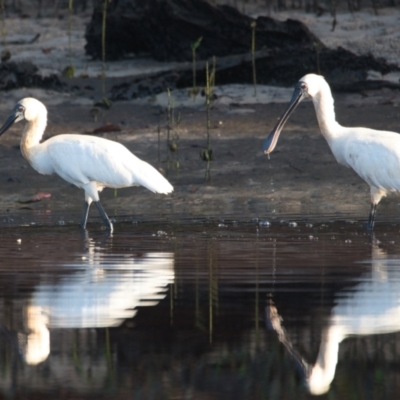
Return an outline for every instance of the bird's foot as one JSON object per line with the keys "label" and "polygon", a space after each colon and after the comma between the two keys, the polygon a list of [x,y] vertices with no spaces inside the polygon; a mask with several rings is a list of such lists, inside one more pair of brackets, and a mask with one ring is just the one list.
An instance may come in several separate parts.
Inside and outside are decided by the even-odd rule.
{"label": "bird's foot", "polygon": [[113,225],[110,221],[109,224],[105,225],[105,227],[106,231],[110,234],[112,234],[114,229],[113,226]]}

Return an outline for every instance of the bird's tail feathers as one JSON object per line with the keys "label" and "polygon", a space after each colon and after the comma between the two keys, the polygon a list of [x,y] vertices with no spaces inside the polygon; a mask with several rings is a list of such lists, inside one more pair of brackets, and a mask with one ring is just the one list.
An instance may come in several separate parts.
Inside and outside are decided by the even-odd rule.
{"label": "bird's tail feathers", "polygon": [[165,177],[152,166],[146,162],[142,161],[140,168],[140,172],[135,177],[135,181],[139,184],[145,187],[149,190],[155,193],[166,194],[171,193],[174,189],[173,187]]}

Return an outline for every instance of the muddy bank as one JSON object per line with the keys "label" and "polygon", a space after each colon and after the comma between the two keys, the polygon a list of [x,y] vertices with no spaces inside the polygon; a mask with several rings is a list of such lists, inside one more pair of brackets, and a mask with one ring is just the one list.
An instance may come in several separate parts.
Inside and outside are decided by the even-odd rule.
{"label": "muddy bank", "polygon": [[[313,50],[299,48],[290,50],[290,56],[287,50],[262,51],[256,54],[256,70],[257,84],[287,87],[291,87],[303,76],[310,72],[322,74],[330,85],[333,90],[344,92],[361,92],[367,90],[378,90],[383,88],[400,89],[400,83],[389,80],[383,77],[391,72],[399,72],[397,65],[387,63],[384,59],[377,59],[370,55],[358,56],[342,48],[334,49],[323,49],[318,53]],[[108,79],[108,97],[114,101],[136,99],[156,95],[165,91],[165,88],[174,89],[190,88],[193,83],[192,64],[188,64],[178,66],[167,72],[159,72],[121,79]],[[216,81],[218,85],[241,84],[253,84],[254,79],[251,55],[231,56],[216,60]],[[197,66],[196,78],[198,86],[202,87],[206,86],[205,62],[199,62]],[[382,77],[381,79],[370,80],[371,73]],[[82,86],[82,81],[78,84],[74,84],[77,90]]]}
{"label": "muddy bank", "polygon": [[56,90],[61,91],[65,90],[66,86],[60,81],[60,76],[56,74],[52,74],[48,76],[42,76],[39,71],[39,68],[33,63],[29,61],[25,61],[17,62],[9,61],[0,63],[0,89],[5,95],[8,90],[19,88],[31,87]]}
{"label": "muddy bank", "polygon": [[[42,100],[49,109],[49,122],[46,137],[68,132],[86,133],[106,123],[119,124],[122,132],[101,134],[124,144],[138,156],[163,170],[176,189],[171,196],[155,195],[142,188],[103,191],[101,198],[105,209],[117,222],[154,218],[173,219],[188,216],[238,219],[243,218],[270,219],[278,223],[280,219],[315,217],[324,221],[334,218],[366,218],[369,210],[369,188],[354,172],[338,165],[320,134],[311,102],[301,104],[286,126],[278,145],[270,160],[262,153],[262,143],[287,105],[271,95],[269,100],[276,103],[261,104],[261,95],[239,99],[244,90],[241,86],[234,87],[235,95],[227,102],[220,98],[216,100],[211,113],[211,145],[214,156],[211,167],[211,182],[205,182],[205,162],[198,156],[206,144],[206,117],[203,98],[195,107],[187,107],[192,99],[186,96],[174,112],[180,116],[178,150],[173,156],[179,160],[179,170],[167,167],[166,119],[165,108],[154,95],[154,88],[161,92],[186,77],[184,87],[190,86],[191,65],[157,63],[144,57],[107,64],[107,90],[111,98],[118,99],[109,110],[100,109],[94,121],[93,104],[100,93],[101,63],[89,61],[84,57],[84,29],[90,15],[74,17],[72,21],[72,51],[76,75],[73,80],[60,79],[62,91],[32,88],[25,79],[20,88],[2,92],[0,108],[0,122],[4,121],[17,100],[30,95]],[[55,176],[43,176],[34,171],[21,156],[18,145],[23,126],[19,123],[0,138],[0,204],[1,224],[6,226],[19,223],[56,224],[75,224],[79,222],[84,193]],[[383,74],[391,70],[384,60],[377,80],[366,80],[372,57],[360,54],[356,59],[347,58],[348,74],[344,74],[339,61],[332,66],[323,50],[318,54],[322,73],[330,73],[337,85],[366,81],[371,86],[355,87],[353,94],[334,92],[337,118],[341,124],[400,131],[398,106],[400,102],[397,80],[392,77],[387,85],[381,84]],[[68,39],[66,35],[68,24],[66,19],[9,19],[7,38],[12,55],[11,62],[24,62],[31,59],[39,70],[38,76],[43,79],[60,74],[69,61]],[[316,53],[304,55],[305,68],[300,62],[295,74],[283,57],[266,56],[280,65],[276,71],[287,84],[317,66]],[[396,218],[398,210],[398,197],[381,201],[376,222]],[[21,204],[18,200],[39,191],[51,192],[51,198],[37,203]],[[32,44],[10,45],[21,35],[30,38],[41,32],[40,40]],[[217,71],[217,84],[228,78],[228,60],[224,72]],[[15,68],[10,68],[11,82],[18,81]],[[238,68],[231,81],[246,75]],[[96,210],[92,210],[91,221],[100,221]],[[267,78],[269,65],[267,60],[262,68]],[[146,98],[141,102],[130,100],[136,97]],[[161,128],[160,147],[157,133]],[[236,60],[232,68],[241,64]]]}
{"label": "muddy bank", "polygon": [[[366,218],[369,210],[369,187],[352,171],[338,165],[319,132],[312,104],[308,102],[300,105],[286,127],[270,161],[262,152],[262,142],[285,108],[286,104],[256,105],[215,109],[212,113],[212,133],[211,144],[215,157],[211,167],[211,182],[205,182],[205,164],[198,155],[205,144],[205,110],[183,108],[179,110],[181,117],[178,157],[180,168],[167,170],[165,115],[159,107],[133,105],[123,101],[108,111],[95,124],[90,113],[91,106],[65,102],[56,106],[49,105],[49,123],[46,137],[67,132],[85,133],[106,122],[120,124],[122,132],[101,135],[122,142],[138,156],[163,169],[176,190],[171,196],[155,195],[143,188],[131,188],[114,191],[107,188],[101,195],[104,207],[117,222],[139,220],[145,218],[164,218],[173,219],[185,216],[209,216],[217,218],[259,218],[277,221],[295,216],[302,219],[315,216],[323,222],[335,218]],[[69,224],[78,224],[83,200],[83,192],[55,176],[43,176],[34,171],[21,156],[18,146],[22,128],[22,124],[16,124],[0,141],[0,170],[1,214],[16,221],[57,224],[59,220]],[[384,90],[381,103],[352,107],[355,98],[335,93],[338,121],[344,125],[360,125],[383,129],[399,130],[399,113],[394,96],[399,94]],[[396,196],[381,202],[377,220],[396,220],[399,200]],[[18,204],[18,199],[38,191],[49,191],[52,195],[51,199],[25,205]],[[94,208],[89,221],[100,221]],[[159,151],[157,129],[161,126],[161,146]],[[2,223],[9,224],[5,217]]]}

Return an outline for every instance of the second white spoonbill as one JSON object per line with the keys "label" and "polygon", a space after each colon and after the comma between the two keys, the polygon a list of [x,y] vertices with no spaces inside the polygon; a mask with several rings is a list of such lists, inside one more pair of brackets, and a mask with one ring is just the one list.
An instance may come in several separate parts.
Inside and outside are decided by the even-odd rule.
{"label": "second white spoonbill", "polygon": [[0,129],[0,136],[14,123],[25,119],[26,123],[23,132],[20,146],[22,154],[32,167],[41,174],[50,175],[55,173],[68,182],[84,190],[85,198],[81,227],[85,230],[87,221],[90,204],[94,202],[103,220],[106,229],[112,232],[113,226],[100,202],[99,194],[105,187],[114,188],[120,188],[134,186],[143,186],[155,193],[167,194],[173,191],[172,185],[152,166],[136,157],[125,147],[121,144],[107,139],[76,134],[69,134],[57,135],[40,144],[47,124],[47,109],[41,102],[33,98],[25,98],[19,101],[4,124]]}
{"label": "second white spoonbill", "polygon": [[381,199],[390,192],[400,192],[400,135],[394,132],[376,130],[360,127],[343,127],[336,121],[334,109],[334,102],[329,85],[321,75],[309,74],[299,80],[296,86],[291,100],[287,109],[264,143],[264,151],[267,155],[274,150],[281,131],[286,121],[297,106],[304,98],[311,97],[314,105],[320,129],[338,163],[351,168],[370,186],[371,206],[367,228],[373,230],[377,206]]}

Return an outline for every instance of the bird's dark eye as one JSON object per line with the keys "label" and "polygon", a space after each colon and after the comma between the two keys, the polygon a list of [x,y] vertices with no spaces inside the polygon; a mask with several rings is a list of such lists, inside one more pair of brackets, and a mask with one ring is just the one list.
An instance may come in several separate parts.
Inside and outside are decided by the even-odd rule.
{"label": "bird's dark eye", "polygon": [[24,112],[24,108],[21,104],[18,108],[18,112],[23,113]]}
{"label": "bird's dark eye", "polygon": [[307,84],[303,82],[302,84],[301,82],[301,89],[306,90],[307,88]]}

